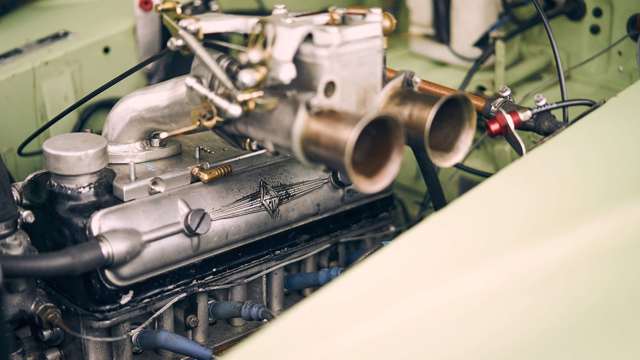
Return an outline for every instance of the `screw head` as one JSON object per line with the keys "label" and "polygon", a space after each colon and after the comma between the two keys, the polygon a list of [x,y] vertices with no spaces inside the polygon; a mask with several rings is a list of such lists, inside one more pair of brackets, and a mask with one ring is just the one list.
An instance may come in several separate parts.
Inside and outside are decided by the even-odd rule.
{"label": "screw head", "polygon": [[534,101],[535,105],[539,107],[543,106],[547,104],[547,100],[545,96],[542,94],[536,94],[534,97]]}
{"label": "screw head", "polygon": [[193,236],[198,235],[203,235],[209,232],[211,225],[211,219],[208,213],[203,209],[194,209],[189,212],[185,218],[184,223],[185,230],[188,234]]}
{"label": "screw head", "polygon": [[512,92],[511,90],[508,86],[504,85],[498,89],[498,95],[502,97],[507,98],[511,96]]}

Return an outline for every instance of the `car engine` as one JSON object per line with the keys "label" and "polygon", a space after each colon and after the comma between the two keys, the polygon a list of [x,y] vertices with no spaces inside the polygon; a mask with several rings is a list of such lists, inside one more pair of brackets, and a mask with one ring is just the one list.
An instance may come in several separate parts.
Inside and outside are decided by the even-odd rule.
{"label": "car engine", "polygon": [[[161,334],[183,337],[221,350],[275,316],[376,249],[400,230],[393,220],[394,200],[389,188],[398,173],[406,142],[439,166],[450,166],[461,161],[470,147],[476,127],[476,113],[470,98],[461,93],[435,97],[415,91],[413,78],[402,74],[388,79],[385,67],[385,35],[395,27],[395,19],[378,8],[352,10],[337,8],[315,14],[292,14],[280,6],[264,17],[210,13],[183,17],[176,3],[163,3],[159,10],[170,33],[169,50],[191,52],[196,56],[189,73],[130,93],[113,106],[100,135],[79,132],[53,136],[42,145],[46,168],[29,176],[3,195],[21,209],[22,217],[8,216],[1,245],[6,283],[7,320],[16,331],[12,339],[13,354],[41,352],[48,357],[107,359],[157,358],[158,352],[148,350]],[[212,34],[242,34],[248,41],[238,57],[206,47]],[[20,327],[31,327],[30,336],[21,337]],[[160,351],[163,358],[173,358],[173,352]],[[181,341],[167,340],[180,349]]]}
{"label": "car engine", "polygon": [[[417,14],[437,14],[413,19],[412,26],[430,36],[409,39],[414,51],[439,62],[472,67],[458,90],[420,78],[413,71],[394,69],[387,64],[388,40],[398,24],[395,16],[379,7],[335,6],[312,12],[295,12],[280,4],[261,14],[226,13],[213,2],[164,1],[135,1],[138,7],[160,21],[167,45],[144,56],[144,60],[72,104],[32,133],[17,149],[18,156],[42,155],[44,167],[16,181],[0,158],[0,247],[1,345],[12,359],[211,359],[261,328],[423,219],[427,212],[440,210],[448,204],[441,180],[446,169],[460,170],[482,179],[494,175],[462,164],[487,136],[494,138],[515,158],[524,156],[532,146],[529,134],[545,141],[603,104],[587,99],[565,99],[563,67],[549,31],[563,101],[551,102],[537,94],[534,107],[517,103],[503,73],[516,59],[505,56],[504,43],[541,24],[547,25],[545,15],[578,21],[587,15],[584,0],[552,2],[544,10],[534,1],[541,16],[519,21],[512,33],[495,33],[523,4],[493,1],[473,2],[482,12],[473,30],[491,29],[474,44],[461,32],[448,33],[450,25],[437,15],[448,2],[434,1],[435,7],[425,11],[422,2],[408,1]],[[26,147],[60,120],[131,75],[141,71],[150,73],[148,85],[111,102],[101,131],[78,131],[50,136],[37,151],[26,152]],[[393,188],[407,157],[418,165],[416,173],[426,189],[415,218]],[[466,90],[472,78],[487,62],[495,66],[499,87],[495,94]],[[191,57],[185,71],[169,76],[151,72],[173,54]],[[74,35],[64,31],[19,49],[23,52]],[[451,22],[461,29],[470,15],[455,1]],[[587,111],[569,121],[569,107],[587,107]],[[639,15],[629,19],[632,30],[640,29]],[[477,184],[458,183],[460,194]],[[529,77],[539,66],[535,63],[524,70]],[[0,56],[0,64],[15,55]]]}

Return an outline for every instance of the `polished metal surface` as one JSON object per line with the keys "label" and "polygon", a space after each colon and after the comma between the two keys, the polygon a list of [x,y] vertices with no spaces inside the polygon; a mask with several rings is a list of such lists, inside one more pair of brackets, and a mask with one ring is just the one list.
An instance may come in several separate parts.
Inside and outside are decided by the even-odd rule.
{"label": "polished metal surface", "polygon": [[[151,196],[155,194],[187,185],[193,183],[191,172],[194,166],[216,167],[233,162],[235,171],[262,163],[268,159],[274,161],[275,157],[267,155],[264,151],[248,153],[236,148],[232,147],[217,136],[211,133],[201,133],[178,137],[174,142],[184,150],[180,154],[163,159],[135,164],[136,179],[132,181],[130,174],[130,165],[111,164],[110,167],[116,174],[113,184],[113,191],[115,196],[124,201],[129,201]],[[196,148],[205,146],[210,151],[199,151],[198,159],[194,154]],[[264,158],[259,163],[257,157]]]}
{"label": "polished metal surface", "polygon": [[280,268],[270,273],[268,277],[268,302],[269,308],[273,314],[278,315],[283,311],[284,307],[284,295],[285,273],[284,269]]}
{"label": "polished metal surface", "polygon": [[43,145],[43,154],[45,162],[45,168],[52,173],[65,176],[72,176],[85,175],[95,173],[106,167],[108,162],[107,151],[107,140],[103,137],[98,135],[87,133],[68,133],[55,136],[46,140]]}
{"label": "polished metal surface", "polygon": [[407,136],[407,142],[411,145],[424,150],[435,165],[441,167],[450,167],[464,160],[471,147],[476,130],[477,114],[470,99],[464,93],[455,93],[450,95],[440,96],[428,93],[422,93],[406,85],[413,79],[408,79],[403,76],[398,76],[386,85],[381,95],[380,111],[400,120],[404,126]]}
{"label": "polished metal surface", "polygon": [[121,99],[110,112],[105,121],[102,135],[108,140],[109,162],[114,163],[144,162],[168,157],[180,153],[180,148],[175,142],[159,147],[153,147],[149,141],[150,135],[156,130],[170,131],[191,125],[191,110],[198,105],[198,99],[191,99],[187,94],[188,90],[184,82],[184,77],[178,77],[173,79],[135,91]]}
{"label": "polished metal surface", "polygon": [[[124,229],[139,234],[143,242],[141,253],[127,262],[115,265],[105,270],[105,278],[115,285],[125,286],[203,259],[290,228],[322,218],[381,197],[385,193],[367,196],[356,192],[352,189],[335,187],[330,181],[330,174],[321,170],[312,170],[291,158],[284,157],[274,158],[264,155],[250,160],[256,161],[253,166],[242,168],[230,175],[208,184],[194,183],[99,211],[92,216],[89,225],[90,233],[97,236],[102,234],[107,239],[115,231]],[[184,228],[184,221],[193,209],[206,209],[211,221],[211,229],[205,234],[193,235]]]}
{"label": "polished metal surface", "polygon": [[[152,132],[167,132],[192,125],[196,119],[193,115],[199,105],[208,104],[214,112],[211,116],[225,118],[219,130],[243,138],[248,137],[264,148],[293,155],[301,162],[325,167],[344,172],[358,190],[365,193],[375,193],[389,186],[399,172],[403,142],[402,130],[392,116],[380,116],[376,111],[384,73],[384,56],[383,15],[379,8],[357,12],[356,16],[345,16],[342,20],[331,19],[329,13],[295,16],[286,11],[276,11],[272,16],[260,19],[234,15],[211,14],[180,21],[179,25],[169,21],[196,56],[190,75],[179,77],[134,93],[121,100],[109,115],[103,132],[109,140],[110,163],[144,162],[168,157],[179,152],[168,144],[149,142]],[[204,49],[190,33],[201,31],[205,34],[212,34],[230,30],[249,35],[247,50],[239,54],[237,62],[243,66],[245,71],[263,69],[268,74],[265,82],[256,81],[257,91],[237,94],[223,68],[214,59],[216,51]],[[159,178],[151,189],[150,194],[166,191],[166,178]],[[186,176],[171,177],[171,187],[185,181]],[[121,187],[117,187],[119,198],[130,198],[120,192]],[[235,102],[242,98],[243,106]]]}
{"label": "polished metal surface", "polygon": [[344,172],[357,189],[365,193],[375,193],[381,191],[392,183],[399,171],[402,161],[405,142],[403,129],[400,123],[390,116],[377,116],[360,118],[356,116],[330,111],[313,114],[305,118],[300,141],[305,159],[313,163],[326,164],[331,168]]}

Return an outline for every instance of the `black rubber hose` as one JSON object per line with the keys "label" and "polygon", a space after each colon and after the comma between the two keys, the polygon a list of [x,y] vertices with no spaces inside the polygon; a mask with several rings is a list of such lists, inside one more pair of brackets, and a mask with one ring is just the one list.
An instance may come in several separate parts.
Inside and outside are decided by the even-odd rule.
{"label": "black rubber hose", "polygon": [[210,348],[205,347],[194,341],[187,338],[171,332],[163,330],[143,330],[133,336],[133,343],[142,350],[164,350],[187,356],[194,359],[203,360],[210,360],[214,358],[213,352]]}
{"label": "black rubber hose", "polygon": [[40,150],[36,150],[28,152],[24,151],[27,146],[35,139],[52,126],[84,104],[92,99],[96,96],[110,88],[126,78],[169,53],[169,49],[163,49],[162,51],[144,60],[140,63],[128,69],[119,75],[99,87],[65,109],[60,113],[30,134],[18,147],[17,152],[18,156],[25,157],[40,155],[43,152]]}
{"label": "black rubber hose", "polygon": [[72,132],[79,132],[83,131],[87,123],[96,112],[102,110],[110,110],[117,102],[120,98],[107,98],[99,100],[92,103],[82,110],[79,116],[77,121],[72,129]]}
{"label": "black rubber hose", "polygon": [[447,205],[446,198],[435,167],[424,151],[417,148],[411,147],[420,170],[432,203],[435,211],[439,210]]}
{"label": "black rubber hose", "polygon": [[89,241],[57,251],[47,253],[28,255],[0,255],[0,264],[6,277],[50,277],[72,275],[77,275],[100,268],[106,264],[107,260],[103,254],[100,246],[97,241]]}
{"label": "black rubber hose", "polygon": [[592,107],[597,105],[597,102],[589,99],[572,99],[574,100],[569,100],[553,103],[548,104],[540,107],[535,108],[531,110],[532,114],[533,115],[558,109],[566,109],[570,107],[579,106],[583,106]]}
{"label": "black rubber hose", "polygon": [[463,80],[459,86],[458,89],[462,91],[465,91],[469,85],[471,81],[475,75],[481,68],[484,63],[494,54],[495,50],[494,46],[489,46],[484,49],[481,55],[477,58],[475,60],[472,65],[467,72]]}
{"label": "black rubber hose", "polygon": [[460,163],[453,166],[457,169],[470,174],[481,177],[485,178],[489,178],[494,174],[480,170],[467,166],[463,164]]}

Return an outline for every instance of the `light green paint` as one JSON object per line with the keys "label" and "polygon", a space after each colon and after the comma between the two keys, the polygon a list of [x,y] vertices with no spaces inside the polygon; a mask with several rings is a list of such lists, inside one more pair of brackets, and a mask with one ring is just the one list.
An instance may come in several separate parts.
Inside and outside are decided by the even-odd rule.
{"label": "light green paint", "polygon": [[[0,132],[0,152],[15,176],[20,178],[42,167],[40,158],[18,159],[15,153],[17,144],[38,126],[62,109],[132,65],[138,62],[134,38],[134,24],[131,0],[50,0],[29,2],[0,19],[0,53],[60,30],[68,30],[73,33],[69,38],[20,56],[7,63],[0,65],[0,124],[4,130]],[[122,96],[145,84],[144,75],[137,74],[101,96]],[[54,134],[68,131],[77,118],[77,111],[49,131]],[[33,146],[39,147],[47,136],[42,136]],[[106,45],[110,50],[108,54],[102,52]]]}

